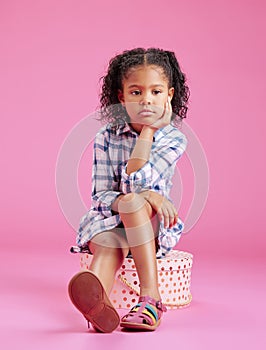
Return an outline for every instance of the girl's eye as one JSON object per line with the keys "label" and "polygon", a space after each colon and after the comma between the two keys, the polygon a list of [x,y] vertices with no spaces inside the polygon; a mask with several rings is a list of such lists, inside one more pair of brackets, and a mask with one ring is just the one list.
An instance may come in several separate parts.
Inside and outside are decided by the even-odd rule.
{"label": "girl's eye", "polygon": [[154,94],[156,95],[161,93],[161,91],[159,90],[154,90],[153,93]]}
{"label": "girl's eye", "polygon": [[141,92],[138,90],[134,90],[136,91],[132,91],[131,94],[134,95],[140,95]]}

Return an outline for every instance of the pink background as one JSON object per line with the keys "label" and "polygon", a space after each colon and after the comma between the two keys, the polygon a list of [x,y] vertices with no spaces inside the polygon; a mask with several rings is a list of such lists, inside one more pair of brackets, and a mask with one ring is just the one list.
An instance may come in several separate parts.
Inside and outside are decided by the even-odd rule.
{"label": "pink background", "polygon": [[[224,0],[182,1],[102,1],[55,1],[12,0],[0,3],[1,53],[0,57],[1,163],[1,262],[1,332],[10,349],[16,349],[18,345],[30,348],[84,348],[94,344],[106,346],[109,337],[117,348],[131,348],[128,343],[148,337],[155,347],[171,337],[188,349],[197,349],[245,347],[253,340],[254,349],[261,349],[265,319],[264,283],[266,217],[265,212],[265,75],[266,71],[265,26],[265,2],[257,0],[230,1]],[[166,315],[162,327],[156,333],[136,335],[117,332],[111,335],[102,336],[86,332],[84,321],[69,303],[66,291],[67,282],[78,269],[78,257],[68,254],[69,247],[74,243],[75,233],[61,212],[56,195],[55,180],[56,160],[63,141],[76,123],[98,107],[99,79],[104,73],[110,58],[123,50],[138,46],[148,47],[153,46],[175,51],[187,76],[191,92],[190,108],[187,123],[200,139],[208,160],[210,175],[209,195],[203,214],[190,233],[184,236],[178,248],[194,254],[192,287],[194,301],[190,308]],[[192,198],[189,182],[192,177],[185,157],[179,162],[185,190],[180,211],[184,216]],[[84,155],[79,174],[81,194],[89,206],[90,182],[89,156]],[[91,120],[91,138],[100,126]]]}

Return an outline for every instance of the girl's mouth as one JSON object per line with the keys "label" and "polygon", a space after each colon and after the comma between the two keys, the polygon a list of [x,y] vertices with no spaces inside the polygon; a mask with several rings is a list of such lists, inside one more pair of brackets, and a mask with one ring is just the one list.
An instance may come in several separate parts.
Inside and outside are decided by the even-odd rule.
{"label": "girl's mouth", "polygon": [[149,109],[142,109],[138,114],[142,116],[150,116],[154,114],[154,111],[153,111]]}

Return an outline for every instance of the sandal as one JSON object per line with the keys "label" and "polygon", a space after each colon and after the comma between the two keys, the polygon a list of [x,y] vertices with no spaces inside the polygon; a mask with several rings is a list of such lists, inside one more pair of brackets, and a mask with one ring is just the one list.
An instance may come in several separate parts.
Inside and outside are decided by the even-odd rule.
{"label": "sandal", "polygon": [[139,303],[131,309],[129,313],[124,316],[121,320],[120,326],[126,328],[134,329],[139,330],[145,330],[152,331],[156,329],[159,325],[161,321],[162,314],[167,311],[166,307],[163,305],[161,301],[157,301],[149,296],[140,296],[139,299]]}
{"label": "sandal", "polygon": [[120,322],[120,318],[117,312],[111,303],[99,279],[91,271],[82,271],[74,276],[69,283],[68,290],[71,301],[79,311],[83,314],[89,325],[90,322],[97,331],[106,333],[110,333],[118,327]]}

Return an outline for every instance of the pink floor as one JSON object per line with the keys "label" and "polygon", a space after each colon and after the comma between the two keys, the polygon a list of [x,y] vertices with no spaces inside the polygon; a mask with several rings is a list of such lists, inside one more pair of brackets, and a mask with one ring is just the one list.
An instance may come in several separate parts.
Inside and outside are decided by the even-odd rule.
{"label": "pink floor", "polygon": [[84,320],[69,301],[67,293],[67,283],[71,276],[77,271],[79,262],[78,257],[62,252],[52,254],[25,252],[20,253],[16,252],[2,254],[2,261],[8,262],[8,267],[2,272],[1,283],[1,343],[6,345],[1,349],[91,349],[100,348],[107,349],[110,345],[114,349],[142,349],[151,348],[160,349],[166,345],[175,349],[266,349],[265,284],[265,264],[253,258],[249,261],[216,259],[205,260],[194,256],[194,264],[192,272],[192,286],[193,300],[191,305],[187,308],[167,312],[159,329],[151,333],[135,333],[123,332],[119,329],[111,334],[98,334],[92,330],[88,331]]}

